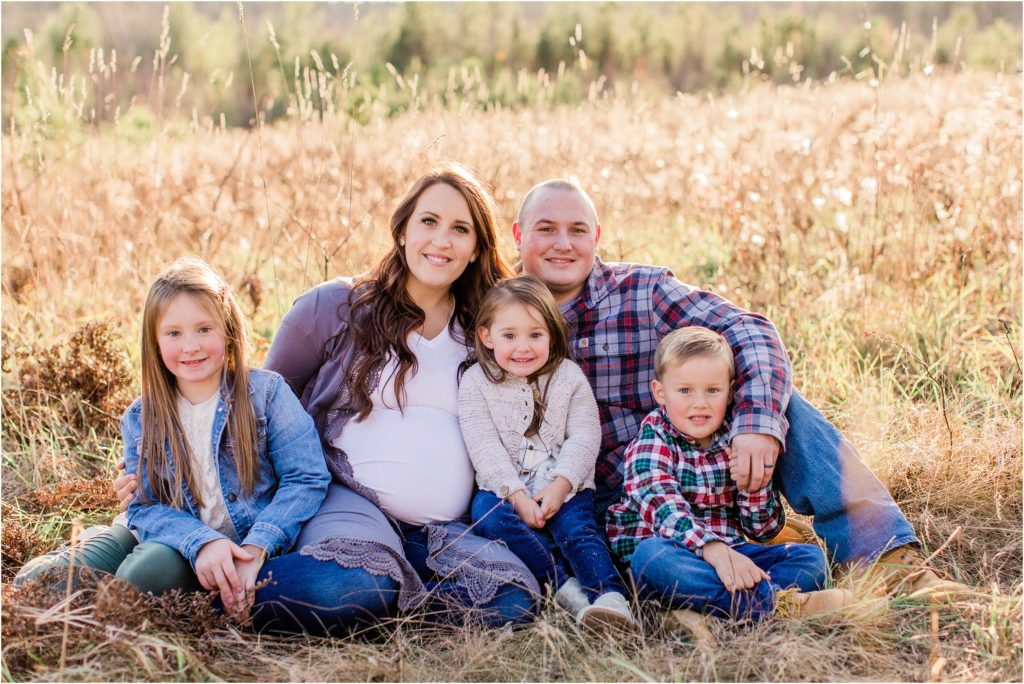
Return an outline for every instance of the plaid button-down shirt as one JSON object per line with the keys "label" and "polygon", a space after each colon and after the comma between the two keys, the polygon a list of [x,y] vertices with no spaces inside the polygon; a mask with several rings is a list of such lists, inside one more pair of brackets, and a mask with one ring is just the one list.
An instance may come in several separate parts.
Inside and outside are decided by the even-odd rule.
{"label": "plaid button-down shirt", "polygon": [[608,509],[607,533],[612,551],[625,562],[629,562],[638,544],[648,537],[658,536],[674,540],[701,557],[703,545],[711,541],[720,541],[732,545],[744,541],[744,535],[754,541],[768,541],[786,524],[784,509],[770,481],[764,488],[750,492],[741,491],[730,479],[726,451],[728,429],[724,426],[715,434],[709,447],[702,449],[696,441],[678,431],[670,422],[663,409],[659,408],[645,417],[639,434],[626,451],[625,498]]}
{"label": "plaid button-down shirt", "polygon": [[602,427],[602,445],[596,468],[596,482],[599,489],[616,490],[623,481],[622,470],[626,446],[637,435],[644,417],[657,406],[649,384],[653,377],[653,357],[660,338],[682,326],[701,325],[724,335],[735,355],[736,383],[730,439],[739,434],[757,433],[775,436],[784,446],[788,423],[784,414],[792,392],[791,363],[774,326],[766,317],[748,312],[718,296],[680,283],[669,269],[642,265],[597,261],[581,294],[560,308],[568,324],[572,354],[589,379],[599,407]]}

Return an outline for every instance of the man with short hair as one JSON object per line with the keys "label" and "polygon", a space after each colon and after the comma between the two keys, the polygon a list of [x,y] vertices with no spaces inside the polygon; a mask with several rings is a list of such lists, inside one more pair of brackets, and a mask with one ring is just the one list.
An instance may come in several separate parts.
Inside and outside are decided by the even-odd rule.
{"label": "man with short hair", "polygon": [[725,299],[680,283],[668,269],[645,265],[606,263],[595,257],[601,229],[594,204],[585,191],[571,180],[555,179],[538,184],[525,196],[512,229],[524,271],[542,279],[554,293],[569,326],[571,351],[591,382],[601,412],[602,444],[596,470],[598,519],[621,494],[623,455],[647,413],[657,406],[650,387],[654,353],[661,337],[685,325],[701,325],[724,335],[733,351],[736,364],[736,384],[732,408],[730,474],[742,490],[758,490],[773,479],[796,513],[814,515],[814,529],[837,562],[849,564],[879,561],[889,590],[905,592],[952,593],[967,588],[941,579],[927,565],[914,531],[882,483],[864,465],[852,444],[792,387],[790,360],[774,326],[767,318],[743,310]]}

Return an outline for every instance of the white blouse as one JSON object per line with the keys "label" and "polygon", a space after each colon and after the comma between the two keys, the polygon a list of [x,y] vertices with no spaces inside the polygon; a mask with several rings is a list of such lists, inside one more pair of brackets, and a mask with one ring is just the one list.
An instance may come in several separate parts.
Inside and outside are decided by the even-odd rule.
{"label": "white blouse", "polygon": [[408,343],[419,364],[415,373],[407,375],[404,390],[403,411],[398,409],[394,384],[397,361],[392,358],[384,367],[380,382],[372,397],[372,411],[363,422],[350,421],[333,444],[347,454],[356,480],[376,491],[383,509],[398,520],[417,525],[459,518],[467,512],[473,491],[474,473],[459,425],[457,369],[467,356],[467,348],[447,327],[429,341],[415,332],[409,334]]}

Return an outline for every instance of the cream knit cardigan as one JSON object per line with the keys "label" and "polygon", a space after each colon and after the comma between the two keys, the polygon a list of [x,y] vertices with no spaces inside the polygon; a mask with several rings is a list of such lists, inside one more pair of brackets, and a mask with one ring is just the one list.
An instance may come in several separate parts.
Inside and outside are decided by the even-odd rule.
{"label": "cream knit cardigan", "polygon": [[[533,418],[534,408],[532,388],[525,379],[507,374],[504,382],[496,385],[487,378],[480,365],[476,364],[467,370],[462,378],[459,393],[459,418],[464,439],[475,471],[478,487],[506,498],[517,490],[526,490],[514,463],[523,437]],[[582,370],[573,362],[564,360],[552,374],[546,397],[546,408],[539,435],[556,456],[556,466],[551,473],[552,478],[561,474],[573,485],[573,492],[594,488],[595,465],[600,448],[601,432],[597,405],[591,388]],[[536,385],[544,392],[549,376],[542,376]]]}

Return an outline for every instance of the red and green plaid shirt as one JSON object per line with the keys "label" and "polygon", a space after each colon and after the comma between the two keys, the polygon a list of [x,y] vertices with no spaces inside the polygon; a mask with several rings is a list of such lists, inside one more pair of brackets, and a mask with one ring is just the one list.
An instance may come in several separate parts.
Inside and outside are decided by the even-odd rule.
{"label": "red and green plaid shirt", "polygon": [[730,440],[738,434],[758,433],[772,435],[784,446],[788,423],[784,415],[792,390],[790,360],[773,324],[763,316],[747,312],[719,296],[682,284],[669,269],[635,264],[605,263],[598,259],[581,294],[561,307],[568,325],[573,356],[588,377],[599,407],[602,427],[602,445],[596,468],[596,481],[599,489],[616,490],[623,481],[622,471],[626,447],[639,432],[644,417],[657,406],[649,385],[653,377],[653,358],[659,340],[674,329],[691,325],[704,326],[723,335],[735,353],[736,379]]}
{"label": "red and green plaid shirt", "polygon": [[754,541],[768,541],[785,526],[785,511],[770,481],[764,488],[750,492],[741,491],[729,477],[727,455],[725,451],[729,430],[726,424],[713,436],[711,444],[705,449],[672,425],[662,408],[653,411],[643,420],[639,435],[627,448],[625,468],[625,495],[622,501],[611,506],[607,513],[607,533],[612,551],[625,562],[629,562],[638,544],[644,539],[655,536],[671,539],[700,556],[702,547],[712,540],[733,545],[744,541],[744,536]]}

